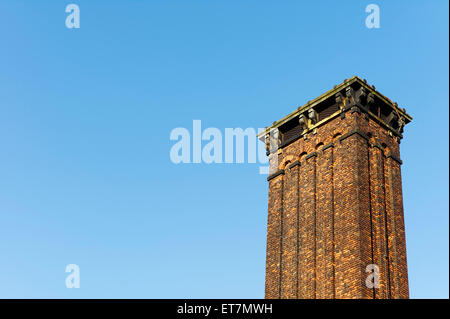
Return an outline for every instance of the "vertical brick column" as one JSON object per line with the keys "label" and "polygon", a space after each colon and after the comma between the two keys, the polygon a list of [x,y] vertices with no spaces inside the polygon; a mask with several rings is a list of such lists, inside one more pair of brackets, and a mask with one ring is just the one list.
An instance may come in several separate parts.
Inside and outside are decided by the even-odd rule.
{"label": "vertical brick column", "polygon": [[357,297],[356,298],[362,297],[354,283],[355,279],[362,277],[359,263],[360,257],[359,243],[360,239],[359,234],[359,221],[356,204],[357,200],[355,190],[355,181],[356,169],[354,164],[353,166],[355,152],[352,149],[354,141],[359,137],[353,136],[337,142],[335,147],[336,155],[334,166],[335,187],[334,192],[335,221],[334,226],[335,250],[335,294],[337,299]]}
{"label": "vertical brick column", "polygon": [[405,231],[404,222],[401,183],[401,172],[399,160],[389,154],[385,161],[386,189],[386,197],[387,219],[388,237],[389,259],[391,274],[391,298],[409,298],[409,293],[407,272],[406,249]]}
{"label": "vertical brick column", "polygon": [[394,207],[395,229],[396,240],[397,244],[398,264],[398,269],[399,290],[396,298],[409,298],[409,288],[407,270],[406,242],[405,229],[402,194],[401,168],[400,163],[396,160],[389,158],[391,164],[393,189],[396,195],[394,198]]}
{"label": "vertical brick column", "polygon": [[384,155],[381,146],[377,145],[373,145],[369,151],[370,188],[371,196],[372,221],[373,235],[374,262],[379,268],[379,288],[375,290],[375,298],[380,299],[390,298],[389,283],[388,253],[387,251],[385,209],[384,170]]}
{"label": "vertical brick column", "polygon": [[327,299],[334,298],[334,242],[333,235],[334,229],[333,184],[333,145],[329,144],[320,151],[317,160],[317,174],[316,200],[317,204],[316,227],[316,270],[317,276],[316,285],[317,293],[316,297],[319,299]]}
{"label": "vertical brick column", "polygon": [[336,143],[336,159],[334,163],[335,191],[334,189],[335,213],[334,235],[335,241],[335,262],[336,298],[373,298],[373,290],[366,287],[365,281],[368,274],[365,272],[366,266],[372,263],[371,223],[369,197],[368,148],[366,139],[357,132],[352,131],[340,138],[340,143]]}
{"label": "vertical brick column", "polygon": [[374,288],[368,288],[366,284],[366,278],[369,276],[370,272],[366,272],[366,267],[373,264],[372,219],[370,189],[369,160],[369,146],[367,137],[354,134],[359,136],[355,142],[357,167],[356,177],[357,185],[356,191],[358,203],[359,224],[360,232],[360,243],[361,257],[360,264],[362,275],[358,284],[361,288],[361,297],[367,299],[371,299],[375,297],[375,293]]}
{"label": "vertical brick column", "polygon": [[281,279],[280,275],[281,257],[281,245],[282,237],[281,228],[282,224],[283,196],[283,179],[284,171],[280,171],[278,175],[269,180],[269,200],[268,215],[267,238],[266,270],[266,276],[265,297],[269,299],[280,298]]}
{"label": "vertical brick column", "polygon": [[315,163],[316,153],[312,153],[306,156],[301,168],[299,178],[299,256],[298,260],[299,264],[299,285],[298,289],[299,298],[304,299],[314,299],[316,287],[315,262],[316,255],[315,248],[315,223],[316,219],[315,212],[315,196],[316,182]]}
{"label": "vertical brick column", "polygon": [[384,162],[385,184],[385,196],[386,204],[385,202],[386,212],[386,226],[388,246],[388,257],[389,275],[390,298],[397,298],[399,291],[398,268],[397,239],[395,234],[396,226],[394,211],[394,197],[395,195],[392,182],[393,180],[391,165],[391,161],[388,157]]}
{"label": "vertical brick column", "polygon": [[285,175],[283,199],[283,212],[282,231],[283,237],[282,242],[281,275],[281,298],[298,298],[297,294],[298,254],[298,191],[299,183],[298,179],[299,165],[298,161],[287,166],[285,170]]}

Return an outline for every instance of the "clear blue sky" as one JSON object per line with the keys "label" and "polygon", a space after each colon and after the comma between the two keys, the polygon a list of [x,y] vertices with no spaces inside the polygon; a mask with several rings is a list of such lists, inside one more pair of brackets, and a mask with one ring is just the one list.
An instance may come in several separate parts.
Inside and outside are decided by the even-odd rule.
{"label": "clear blue sky", "polygon": [[[448,1],[263,1],[259,0],[59,1],[9,1],[0,4],[0,297],[71,298],[263,298],[264,290],[267,208],[267,177],[258,173],[258,164],[173,164],[169,158],[171,129],[179,126],[191,128],[193,119],[201,119],[203,127],[264,127],[353,75],[365,78],[381,92],[407,109],[414,119],[405,129],[401,150],[410,291],[413,298],[448,298],[448,252],[449,82]],[[379,4],[381,12],[381,29],[365,28],[365,6],[371,3]],[[81,10],[81,29],[65,28],[65,5],[77,3]],[[81,267],[81,289],[66,289],[65,266],[72,263]]]}

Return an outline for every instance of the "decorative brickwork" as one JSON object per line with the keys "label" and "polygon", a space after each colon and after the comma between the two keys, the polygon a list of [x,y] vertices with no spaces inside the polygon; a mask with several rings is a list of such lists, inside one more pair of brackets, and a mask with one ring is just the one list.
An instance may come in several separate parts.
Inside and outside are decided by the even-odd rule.
{"label": "decorative brickwork", "polygon": [[[259,136],[264,140],[268,130],[278,128],[280,150],[270,155],[271,162],[276,155],[278,165],[269,177],[269,200],[267,238],[266,283],[266,298],[409,298],[403,211],[399,145],[404,127],[413,118],[358,77],[353,77],[274,124]],[[368,288],[366,280],[370,273],[366,271],[366,267],[373,264],[379,268],[379,287]]]}

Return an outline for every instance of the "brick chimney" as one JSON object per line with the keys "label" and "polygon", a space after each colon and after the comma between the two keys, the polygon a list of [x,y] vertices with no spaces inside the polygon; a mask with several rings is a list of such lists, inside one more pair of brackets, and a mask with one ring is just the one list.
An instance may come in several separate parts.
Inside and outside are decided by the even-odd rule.
{"label": "brick chimney", "polygon": [[270,164],[267,245],[265,297],[270,298],[303,298],[307,299],[352,298],[409,298],[401,174],[401,164],[399,148],[404,126],[412,120],[411,116],[365,81],[355,76],[351,78],[274,123],[258,136],[265,141]]}

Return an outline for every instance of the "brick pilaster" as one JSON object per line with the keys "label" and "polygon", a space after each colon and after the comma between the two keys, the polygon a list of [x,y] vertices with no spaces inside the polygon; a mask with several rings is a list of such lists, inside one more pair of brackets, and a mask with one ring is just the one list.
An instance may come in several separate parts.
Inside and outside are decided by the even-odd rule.
{"label": "brick pilaster", "polygon": [[283,205],[282,207],[283,195],[283,174],[281,174],[269,181],[269,200],[268,215],[267,238],[266,270],[266,276],[265,297],[271,299],[280,297],[281,281],[280,273],[281,259],[281,247],[282,235],[281,231],[282,223],[282,213]]}
{"label": "brick pilaster", "polygon": [[317,165],[316,180],[321,182],[317,182],[316,197],[317,206],[316,229],[316,266],[317,271],[316,289],[316,297],[320,299],[327,299],[334,298],[334,218],[333,195],[333,147],[328,147],[324,150],[318,152]]}
{"label": "brick pilaster", "polygon": [[283,200],[283,215],[282,230],[283,236],[282,245],[281,268],[281,280],[282,284],[281,289],[281,298],[298,298],[297,292],[298,258],[298,189],[299,185],[298,176],[299,165],[296,163],[291,164],[285,168]]}
{"label": "brick pilaster", "polygon": [[316,287],[315,260],[316,256],[315,245],[315,224],[316,220],[315,211],[315,174],[315,154],[309,154],[302,162],[299,181],[299,261],[299,298],[306,299],[314,299]]}

